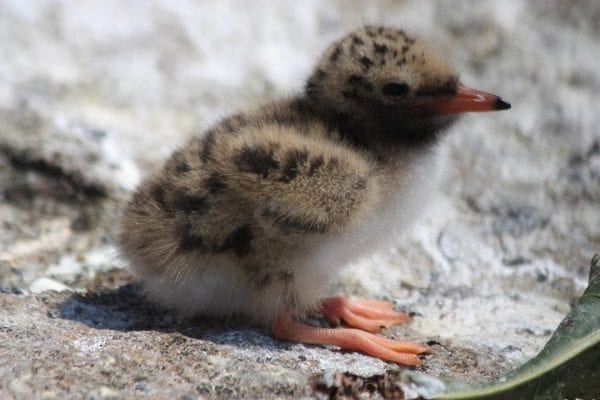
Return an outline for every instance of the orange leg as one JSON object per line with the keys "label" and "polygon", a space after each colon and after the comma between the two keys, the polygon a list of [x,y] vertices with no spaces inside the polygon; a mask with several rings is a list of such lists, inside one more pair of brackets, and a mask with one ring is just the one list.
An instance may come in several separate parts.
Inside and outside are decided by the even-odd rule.
{"label": "orange leg", "polygon": [[374,300],[350,300],[339,297],[332,297],[322,301],[320,308],[321,313],[332,323],[337,324],[342,320],[350,326],[369,332],[380,332],[384,329],[397,324],[410,322],[411,318],[407,314],[394,311],[392,303]]}
{"label": "orange leg", "polygon": [[272,326],[273,335],[281,340],[311,344],[334,345],[344,349],[357,351],[385,360],[409,366],[417,366],[421,364],[418,354],[430,351],[427,347],[399,342],[381,337],[356,329],[345,328],[333,329],[314,327],[299,323],[293,320],[289,312],[283,312],[274,319]]}

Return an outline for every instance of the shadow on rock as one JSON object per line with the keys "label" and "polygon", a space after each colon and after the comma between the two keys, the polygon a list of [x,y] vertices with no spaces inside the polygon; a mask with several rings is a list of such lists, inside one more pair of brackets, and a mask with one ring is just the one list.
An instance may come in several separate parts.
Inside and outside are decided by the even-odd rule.
{"label": "shadow on rock", "polygon": [[77,321],[95,329],[105,329],[125,332],[136,331],[156,331],[166,333],[178,333],[193,339],[208,340],[217,344],[226,344],[239,346],[258,345],[269,347],[282,347],[279,343],[265,334],[259,327],[239,318],[196,317],[192,318],[182,316],[173,311],[158,307],[148,301],[144,296],[141,285],[136,283],[128,283],[116,288],[98,288],[90,290],[84,294],[74,294],[61,303],[58,308],[60,318]]}

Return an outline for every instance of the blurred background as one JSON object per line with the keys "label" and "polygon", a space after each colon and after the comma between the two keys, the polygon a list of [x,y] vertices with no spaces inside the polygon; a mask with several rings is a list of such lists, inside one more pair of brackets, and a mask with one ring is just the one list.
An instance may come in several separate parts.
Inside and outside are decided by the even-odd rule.
{"label": "blurred background", "polygon": [[118,271],[113,286],[131,281],[114,249],[120,208],[140,179],[176,147],[232,111],[298,92],[321,51],[333,40],[364,23],[395,25],[425,39],[455,66],[466,85],[501,95],[513,105],[510,112],[466,116],[447,138],[454,146],[443,192],[420,225],[401,244],[350,269],[334,289],[345,294],[392,299],[426,316],[413,324],[416,337],[436,337],[488,349],[500,364],[477,362],[491,376],[534,355],[586,285],[589,259],[600,246],[600,2],[559,0],[537,1],[360,1],[356,0],[250,1],[84,1],[0,0],[0,296],[35,296],[49,290],[86,292],[100,275]]}

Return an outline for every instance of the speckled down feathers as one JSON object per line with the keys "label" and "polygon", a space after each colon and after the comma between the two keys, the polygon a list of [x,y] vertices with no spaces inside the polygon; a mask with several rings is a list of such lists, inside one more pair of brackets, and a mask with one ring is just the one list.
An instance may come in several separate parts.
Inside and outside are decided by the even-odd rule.
{"label": "speckled down feathers", "polygon": [[[427,138],[402,136],[402,124],[389,128],[390,119],[373,117],[373,109],[392,105],[429,86],[443,91],[457,82],[453,72],[401,30],[367,27],[345,37],[327,49],[307,83],[305,94],[278,101],[224,119],[202,135],[192,138],[142,183],[125,209],[120,243],[122,252],[142,279],[150,297],[162,304],[188,314],[242,314],[265,323],[284,308],[300,314],[314,307],[330,281],[344,264],[388,244],[413,221],[436,186],[439,175],[440,146]],[[451,121],[423,127],[424,135],[434,135]],[[422,72],[424,63],[431,67]]]}

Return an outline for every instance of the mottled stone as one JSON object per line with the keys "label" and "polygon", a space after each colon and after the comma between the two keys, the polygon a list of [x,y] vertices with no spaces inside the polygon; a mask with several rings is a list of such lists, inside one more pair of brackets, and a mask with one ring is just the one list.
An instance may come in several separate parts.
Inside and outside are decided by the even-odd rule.
{"label": "mottled stone", "polygon": [[[297,90],[325,44],[366,20],[403,27],[408,34],[430,38],[461,73],[464,84],[502,95],[514,107],[508,112],[467,117],[447,136],[454,148],[441,196],[407,240],[348,269],[329,293],[387,299],[416,316],[412,325],[392,328],[385,333],[396,338],[429,343],[435,350],[420,369],[432,375],[475,382],[487,381],[536,354],[586,284],[590,255],[600,250],[600,147],[598,138],[600,93],[598,25],[600,3],[549,1],[543,7],[530,1],[482,2],[475,11],[470,1],[434,2],[305,2],[283,1],[247,7],[200,2],[181,7],[162,0],[152,0],[134,9],[125,3],[55,1],[51,7],[13,0],[3,3],[0,28],[0,54],[0,270],[0,398],[204,398],[298,398],[342,384],[351,393],[393,394],[396,366],[354,353],[278,342],[260,328],[241,321],[203,318],[186,319],[148,304],[133,276],[125,270],[114,248],[120,209],[143,174],[150,173],[172,150],[231,111]],[[298,167],[317,175],[331,161],[295,156],[272,161],[267,154],[262,165],[241,165],[260,176],[284,177],[292,183]],[[195,158],[175,166],[181,173],[213,163],[209,139]],[[224,176],[208,176],[211,193],[233,190]],[[198,215],[204,203],[197,199],[183,208]],[[377,59],[362,59],[364,70],[382,67]],[[327,55],[332,61],[348,50],[339,48]],[[295,221],[278,219],[293,234]],[[419,54],[389,54],[399,61]],[[360,37],[352,50],[361,58]],[[274,174],[274,164],[280,162],[283,173]],[[349,84],[366,89],[355,77]],[[244,252],[249,246],[227,247]],[[381,386],[382,375],[392,383]]]}

